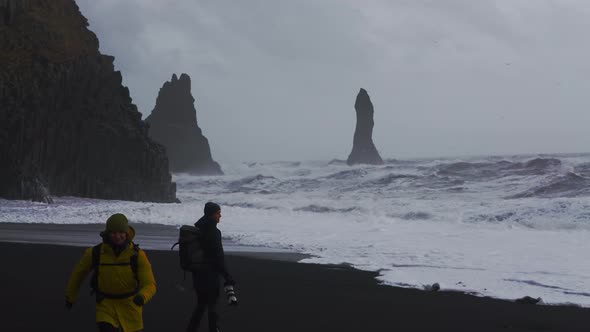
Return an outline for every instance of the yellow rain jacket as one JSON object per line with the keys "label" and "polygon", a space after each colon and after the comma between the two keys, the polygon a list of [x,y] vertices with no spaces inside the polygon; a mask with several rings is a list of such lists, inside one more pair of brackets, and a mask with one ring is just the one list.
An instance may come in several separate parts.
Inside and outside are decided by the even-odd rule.
{"label": "yellow rain jacket", "polygon": [[[100,257],[98,271],[98,292],[113,294],[124,294],[133,292],[139,288],[138,294],[142,295],[146,304],[152,298],[156,291],[156,284],[150,263],[144,251],[139,249],[137,260],[137,279],[130,265],[131,258],[136,252],[134,245],[131,241],[136,233],[130,226],[129,236],[130,242],[128,247],[116,256],[111,246],[105,243],[101,243]],[[136,305],[133,301],[134,295],[122,299],[106,298],[96,304],[96,322],[105,322],[117,327],[122,327],[125,332],[139,331],[143,329],[142,306]],[[81,283],[92,269],[92,247],[87,249],[72,273],[66,291],[66,300],[72,303],[76,301]]]}

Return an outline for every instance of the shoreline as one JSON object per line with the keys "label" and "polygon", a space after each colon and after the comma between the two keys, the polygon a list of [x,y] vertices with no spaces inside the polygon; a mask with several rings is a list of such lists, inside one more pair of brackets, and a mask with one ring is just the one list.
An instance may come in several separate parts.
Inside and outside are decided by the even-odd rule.
{"label": "shoreline", "polygon": [[[10,243],[37,244],[82,247],[88,247],[100,242],[99,234],[104,228],[104,224],[59,224],[37,223],[0,223],[0,242]],[[179,226],[156,224],[147,224],[135,223],[131,225],[137,232],[134,242],[140,245],[141,249],[152,250],[171,251],[171,246],[178,240]],[[248,246],[238,244],[230,239],[224,238],[223,242],[225,252],[235,255],[290,261],[296,262],[312,256],[292,251],[261,246]]]}
{"label": "shoreline", "polygon": [[[13,244],[58,246],[68,247],[86,248],[97,244],[100,239],[98,235],[104,228],[104,224],[60,224],[38,223],[14,223],[0,222],[0,243]],[[314,256],[283,249],[279,249],[260,246],[247,246],[238,244],[224,237],[223,241],[225,253],[230,256],[235,256],[265,260],[273,260],[323,266],[334,269],[350,269],[373,274],[374,283],[381,286],[429,292],[419,287],[405,287],[401,285],[393,285],[384,283],[378,280],[379,271],[369,271],[358,269],[347,263],[333,264],[310,263],[301,261]],[[170,246],[177,241],[179,226],[158,224],[134,223],[132,225],[138,233],[134,242],[139,244],[141,248],[147,251],[153,251],[170,252]],[[468,292],[455,289],[443,289],[442,292],[463,294],[469,296],[480,298],[511,302],[515,302],[519,298],[508,298],[494,297],[474,292]],[[541,301],[538,306],[590,308],[574,303],[546,303]],[[174,255],[178,252],[176,247]]]}
{"label": "shoreline", "polygon": [[[225,306],[223,294],[218,307],[222,316],[221,325],[225,331],[339,331],[343,332],[365,330],[392,331],[584,331],[590,323],[590,309],[570,306],[529,305],[449,291],[429,292],[420,290],[381,285],[375,279],[377,273],[357,270],[349,267],[299,263],[255,257],[247,257],[228,253],[226,258],[228,266],[236,281],[236,290],[240,305],[236,308]],[[94,329],[93,298],[89,296],[87,282],[82,283],[79,300],[70,313],[63,308],[63,292],[70,272],[84,251],[83,247],[32,244],[0,243],[4,263],[12,267],[0,275],[0,283],[11,287],[3,287],[7,301],[3,308],[7,318],[4,327],[8,330],[38,331],[43,330],[76,331]],[[176,253],[156,250],[145,250],[153,266],[159,289],[153,301],[146,305],[144,317],[147,331],[183,330],[195,302],[190,280],[183,280]]]}

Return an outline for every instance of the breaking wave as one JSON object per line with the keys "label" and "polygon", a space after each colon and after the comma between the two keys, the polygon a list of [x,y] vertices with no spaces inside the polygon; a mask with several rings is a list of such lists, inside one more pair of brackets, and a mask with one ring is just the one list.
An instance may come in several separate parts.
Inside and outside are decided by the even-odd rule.
{"label": "breaking wave", "polygon": [[344,213],[351,212],[357,210],[361,210],[361,209],[357,207],[341,208],[334,208],[311,204],[313,205],[310,205],[298,208],[295,208],[294,211],[302,211],[318,213],[334,213],[332,212]]}
{"label": "breaking wave", "polygon": [[193,200],[194,194],[200,192],[211,197],[220,196],[224,205],[261,211],[276,209],[289,213],[334,214],[349,214],[357,216],[363,222],[381,217],[410,221],[448,221],[457,220],[470,223],[511,223],[533,227],[590,227],[590,213],[585,211],[586,205],[574,204],[568,200],[583,199],[590,196],[590,155],[578,155],[573,157],[562,156],[502,157],[456,160],[449,159],[433,160],[404,160],[390,159],[382,166],[347,166],[344,160],[334,160],[330,162],[293,162],[253,163],[245,164],[224,177],[204,177],[176,176],[180,188],[189,196],[183,200]]}
{"label": "breaking wave", "polygon": [[511,196],[512,199],[519,198],[537,197],[546,198],[571,197],[590,196],[590,179],[581,176],[571,172],[569,172],[563,176],[560,176],[552,180],[548,183],[530,189],[521,193]]}

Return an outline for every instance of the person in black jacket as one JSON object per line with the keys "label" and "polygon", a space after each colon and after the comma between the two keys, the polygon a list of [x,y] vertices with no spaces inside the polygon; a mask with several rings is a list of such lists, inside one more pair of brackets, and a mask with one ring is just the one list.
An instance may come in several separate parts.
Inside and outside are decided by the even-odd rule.
{"label": "person in black jacket", "polygon": [[204,249],[204,267],[192,273],[193,281],[193,285],[197,295],[197,305],[193,313],[186,331],[191,332],[197,331],[202,317],[205,311],[208,310],[208,322],[210,332],[219,332],[218,323],[219,317],[216,309],[220,288],[220,275],[224,278],[225,282],[224,286],[228,296],[228,304],[233,305],[237,305],[237,301],[233,288],[235,283],[228,271],[225,262],[220,230],[217,227],[221,217],[221,208],[217,203],[207,202],[204,208],[204,216],[199,219],[195,224],[201,231],[203,235],[202,241],[202,245]]}

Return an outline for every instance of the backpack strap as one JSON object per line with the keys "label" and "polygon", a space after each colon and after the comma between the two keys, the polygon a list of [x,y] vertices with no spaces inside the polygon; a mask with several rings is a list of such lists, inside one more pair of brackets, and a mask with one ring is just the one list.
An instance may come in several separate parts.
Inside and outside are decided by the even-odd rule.
{"label": "backpack strap", "polygon": [[95,245],[92,249],[92,268],[93,272],[90,283],[91,293],[89,294],[93,295],[97,292],[98,288],[98,273],[100,262],[100,257],[102,245],[102,244],[103,243]]}
{"label": "backpack strap", "polygon": [[94,268],[98,266],[100,262],[100,252],[102,247],[102,243],[94,246],[93,245],[92,252],[92,267]]}
{"label": "backpack strap", "polygon": [[139,253],[140,249],[138,244],[133,243],[133,246],[134,254],[131,256],[130,261],[131,268],[134,274],[134,277],[136,281],[137,285],[136,292],[138,292],[140,288],[140,283],[138,275],[138,263]]}

